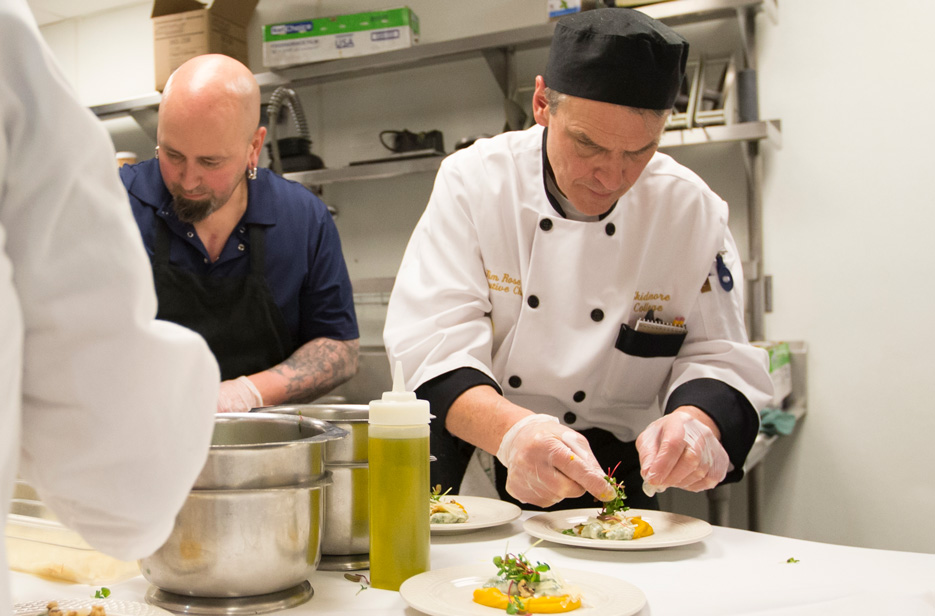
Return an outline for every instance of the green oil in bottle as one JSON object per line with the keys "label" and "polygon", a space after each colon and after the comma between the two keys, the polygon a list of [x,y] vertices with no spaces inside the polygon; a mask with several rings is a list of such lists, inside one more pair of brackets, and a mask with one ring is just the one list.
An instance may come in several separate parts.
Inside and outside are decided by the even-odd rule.
{"label": "green oil in bottle", "polygon": [[416,399],[415,394],[404,390],[401,364],[396,364],[393,391],[384,393],[382,399],[370,402],[368,464],[369,468],[370,570],[371,586],[396,591],[407,578],[429,570],[430,526],[428,512],[429,478],[429,406],[427,401]]}
{"label": "green oil in bottle", "polygon": [[[412,426],[412,438],[404,436],[397,438],[377,438],[374,433],[382,432],[382,426],[371,426],[369,463],[370,473],[370,546],[371,584],[376,588],[395,590],[409,577],[428,570],[429,564],[430,526],[428,522],[429,466],[428,426]],[[424,436],[415,431],[424,427]]]}

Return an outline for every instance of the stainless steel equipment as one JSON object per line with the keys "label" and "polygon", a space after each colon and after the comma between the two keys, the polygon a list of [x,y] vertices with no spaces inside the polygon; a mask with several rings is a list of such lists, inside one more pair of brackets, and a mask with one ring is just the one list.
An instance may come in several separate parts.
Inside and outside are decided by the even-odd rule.
{"label": "stainless steel equipment", "polygon": [[194,485],[194,489],[248,489],[287,486],[305,482],[320,475],[323,471],[324,450],[331,443],[338,442],[348,435],[344,429],[319,421],[302,421],[300,417],[291,417],[265,412],[217,414],[211,448],[207,461]]}
{"label": "stainless steel equipment", "polygon": [[323,466],[325,446],[346,437],[349,432],[316,418],[259,412],[238,414],[218,414],[207,463],[176,520],[170,539],[154,554],[140,561],[141,574],[154,586],[146,600],[176,612],[206,614],[260,613],[290,607],[307,600],[313,592],[307,580],[320,561],[324,508],[323,489],[332,482],[331,475]]}
{"label": "stainless steel equipment", "polygon": [[305,484],[286,487],[238,490],[194,490],[177,516],[175,528],[168,540],[157,552],[140,563],[142,573],[149,582],[170,593],[200,597],[237,597],[261,595],[284,590],[306,581],[315,569],[321,557],[322,488],[331,481],[328,473]]}
{"label": "stainless steel equipment", "polygon": [[322,543],[322,558],[319,568],[326,570],[347,570],[364,569],[369,566],[368,430],[369,406],[362,404],[308,404],[264,408],[263,412],[310,417],[325,421],[348,432],[348,438],[327,442],[324,453],[324,469],[332,474],[333,482],[324,492],[324,519]]}

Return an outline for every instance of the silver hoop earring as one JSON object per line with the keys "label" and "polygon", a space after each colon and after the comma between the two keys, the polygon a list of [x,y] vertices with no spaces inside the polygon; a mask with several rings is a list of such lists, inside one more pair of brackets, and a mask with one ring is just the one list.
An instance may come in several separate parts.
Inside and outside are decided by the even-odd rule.
{"label": "silver hoop earring", "polygon": [[250,180],[255,180],[257,177],[257,167],[253,167],[252,169],[248,169],[247,172],[247,178]]}
{"label": "silver hoop earring", "polygon": [[158,159],[159,157],[159,145],[155,146],[155,158]]}

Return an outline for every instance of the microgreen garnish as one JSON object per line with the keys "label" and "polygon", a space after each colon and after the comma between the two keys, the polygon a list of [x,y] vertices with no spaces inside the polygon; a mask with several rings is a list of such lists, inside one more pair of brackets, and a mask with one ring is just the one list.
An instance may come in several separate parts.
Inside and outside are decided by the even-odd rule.
{"label": "microgreen garnish", "polygon": [[612,477],[619,467],[620,461],[612,470],[608,469],[608,475],[605,476],[605,480],[615,489],[615,497],[608,501],[604,502],[600,513],[598,517],[602,516],[611,516],[615,514],[619,511],[626,511],[630,508],[624,504],[626,497],[624,490],[624,484],[622,480],[618,481]]}
{"label": "microgreen garnish", "polygon": [[101,599],[109,597],[111,593],[110,589],[106,587],[103,587],[95,591],[93,598]]}
{"label": "microgreen garnish", "polygon": [[441,492],[441,484],[437,484],[432,490],[430,496],[430,502],[439,502],[441,497],[445,496],[452,490],[449,487],[445,492]]}
{"label": "microgreen garnish", "polygon": [[[614,516],[619,512],[625,512],[630,508],[624,504],[626,498],[623,480],[618,481],[612,477],[619,467],[620,463],[619,461],[613,470],[608,469],[608,473],[604,478],[615,491],[615,497],[612,499],[603,503],[600,511],[596,517],[600,520],[606,520]],[[562,534],[572,536],[578,536],[574,528],[561,530]]]}
{"label": "microgreen garnish", "polygon": [[800,562],[799,560],[794,558],[795,557],[789,557],[791,558],[787,559],[786,563],[796,563]]}
{"label": "microgreen garnish", "polygon": [[357,574],[345,573],[344,576],[347,580],[354,582],[359,583],[361,587],[356,594],[358,594],[364,590],[370,587],[370,583],[369,579],[365,576],[361,574]]}
{"label": "microgreen garnish", "polygon": [[[517,554],[507,552],[502,556],[494,556],[493,562],[497,568],[497,576],[504,581],[510,581],[507,593],[509,600],[505,613],[513,615],[528,615],[521,595],[532,596],[535,589],[529,587],[541,582],[541,573],[551,570],[547,563],[538,562],[534,565],[525,557],[525,552]],[[543,540],[539,540],[527,549],[527,552]],[[514,590],[518,593],[514,595]]]}
{"label": "microgreen garnish", "polygon": [[524,616],[530,613],[526,611],[525,605],[519,597],[512,594],[509,598],[506,613],[512,615]]}

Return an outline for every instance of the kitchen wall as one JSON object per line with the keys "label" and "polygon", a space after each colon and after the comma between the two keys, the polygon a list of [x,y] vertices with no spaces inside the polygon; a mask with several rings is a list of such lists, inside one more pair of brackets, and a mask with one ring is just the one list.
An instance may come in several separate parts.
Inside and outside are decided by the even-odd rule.
{"label": "kitchen wall", "polygon": [[[783,148],[765,148],[764,236],[767,272],[773,276],[774,311],[766,320],[768,337],[809,342],[809,412],[794,437],[781,440],[765,463],[767,486],[763,531],[799,538],[868,547],[935,552],[935,533],[927,517],[935,508],[935,414],[927,408],[935,398],[935,360],[927,352],[935,343],[927,318],[935,311],[935,285],[928,281],[934,264],[926,235],[935,225],[935,210],[928,195],[933,129],[924,102],[935,97],[935,84],[921,76],[926,51],[923,24],[935,21],[935,4],[922,0],[892,0],[885,5],[859,0],[782,0],[778,25],[759,17],[761,117],[783,119]],[[316,151],[330,168],[385,154],[376,137],[382,129],[443,130],[448,151],[462,137],[501,131],[503,121],[498,87],[481,59],[305,88],[301,93]],[[152,56],[148,1],[119,10],[46,26],[42,30],[83,101],[90,105],[141,95],[152,91]],[[337,221],[353,278],[392,278],[410,232],[422,209],[434,179],[430,173],[377,182],[325,186],[324,199],[338,209]],[[545,8],[542,0],[500,1],[409,0],[421,19],[424,43],[540,22]],[[692,148],[671,153],[697,170],[732,205],[732,227],[741,244],[746,240],[743,172],[735,146],[719,146],[712,151]],[[258,26],[263,23],[389,6],[384,0],[327,1],[261,0],[252,28],[251,68],[262,73]],[[128,120],[108,121],[118,149],[133,149],[147,158],[154,144]],[[710,45],[733,37],[734,23],[689,30],[690,39]],[[379,343],[380,301],[362,306],[365,342]],[[530,83],[545,59],[542,50],[518,54],[520,83]],[[679,508],[703,516],[704,499],[695,494],[674,497]],[[744,486],[733,490],[732,519],[744,523]]]}

